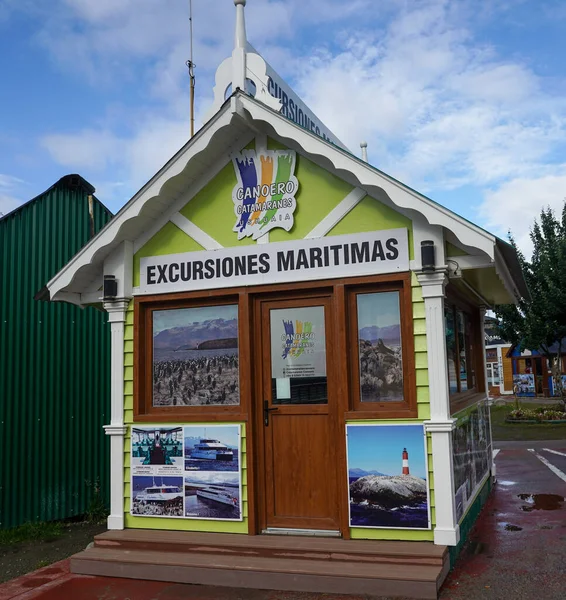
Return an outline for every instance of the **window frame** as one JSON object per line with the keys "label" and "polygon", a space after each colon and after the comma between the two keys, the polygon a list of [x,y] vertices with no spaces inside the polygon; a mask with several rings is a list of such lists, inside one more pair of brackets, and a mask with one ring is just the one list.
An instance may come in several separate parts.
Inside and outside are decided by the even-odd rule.
{"label": "window frame", "polygon": [[[256,393],[251,366],[253,357],[257,355],[257,334],[253,330],[255,302],[263,296],[292,292],[311,296],[325,290],[333,295],[332,320],[339,349],[347,354],[347,360],[335,364],[340,378],[336,409],[341,420],[380,419],[418,419],[411,272],[378,275],[259,286],[230,288],[134,297],[133,423],[249,422],[249,417],[257,408],[252,407]],[[151,315],[155,311],[227,304],[237,304],[240,384],[240,404],[229,406],[181,406],[153,407],[152,374],[153,333]],[[352,377],[352,371],[359,368],[358,330],[351,328],[352,311],[349,304],[357,293],[399,291],[404,388],[403,402],[363,403],[359,400],[359,377]],[[357,327],[357,317],[354,313],[354,327]],[[353,343],[356,351],[351,351]]]}
{"label": "window frame", "polygon": [[[479,307],[471,304],[452,287],[447,286],[444,304],[445,310],[451,309],[453,316],[455,327],[454,331],[456,348],[456,373],[458,384],[458,392],[450,392],[449,372],[447,367],[447,381],[451,405],[459,404],[478,395],[483,395],[487,392],[484,366],[485,362],[485,346],[481,338],[481,316]],[[475,380],[473,388],[461,391],[460,368],[460,348],[457,312],[462,311],[469,319],[471,331],[469,337],[469,342],[466,346],[467,381],[472,374]],[[445,357],[446,365],[448,365],[448,352]]]}
{"label": "window frame", "polygon": [[[185,423],[207,421],[213,422],[224,421],[240,421],[246,419],[247,408],[246,399],[247,394],[242,391],[242,383],[244,379],[243,366],[247,360],[247,346],[243,335],[242,320],[247,318],[244,313],[240,294],[234,290],[216,291],[213,297],[210,293],[182,294],[151,296],[142,296],[134,298],[134,346],[135,350],[134,363],[134,422],[181,422]],[[240,401],[238,405],[186,406],[153,406],[153,313],[157,311],[186,309],[204,307],[222,306],[233,305],[237,306],[238,322],[238,341],[239,391]]]}
{"label": "window frame", "polygon": [[[345,286],[346,322],[347,336],[349,383],[350,396],[349,411],[345,414],[346,419],[379,419],[418,418],[414,347],[414,336],[411,280],[410,275],[400,276],[391,281]],[[403,400],[396,402],[362,402],[360,386],[360,365],[357,308],[357,296],[361,294],[384,293],[387,292],[399,292],[399,298],[401,341],[401,349],[403,376]]]}

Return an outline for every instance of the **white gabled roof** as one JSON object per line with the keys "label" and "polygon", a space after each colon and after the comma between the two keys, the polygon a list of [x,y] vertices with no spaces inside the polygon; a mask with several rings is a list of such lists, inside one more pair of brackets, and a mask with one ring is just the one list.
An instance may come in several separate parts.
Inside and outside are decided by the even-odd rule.
{"label": "white gabled roof", "polygon": [[363,189],[370,195],[378,198],[384,194],[399,208],[419,212],[430,224],[441,226],[453,232],[461,243],[485,253],[493,262],[510,292],[524,294],[522,276],[517,274],[507,247],[501,252],[501,244],[508,245],[489,233],[399,182],[342,149],[329,143],[240,91],[236,91],[215,115],[118,213],[46,286],[50,299],[82,304],[81,295],[94,283],[102,283],[104,259],[124,241],[136,241],[182,194],[192,198],[191,188],[203,172],[217,164],[219,159],[233,151],[239,151],[255,133],[265,134],[276,139],[352,184]]}

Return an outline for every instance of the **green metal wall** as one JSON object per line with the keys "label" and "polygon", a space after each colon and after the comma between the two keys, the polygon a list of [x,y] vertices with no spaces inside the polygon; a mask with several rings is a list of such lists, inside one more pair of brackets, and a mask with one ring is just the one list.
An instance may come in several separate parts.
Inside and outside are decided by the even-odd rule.
{"label": "green metal wall", "polygon": [[[90,239],[90,224],[87,195],[93,188],[79,176],[66,176],[43,194],[0,220],[0,528],[10,528],[29,521],[65,519],[87,512],[98,480],[104,501],[108,498],[109,445],[102,427],[110,421],[110,337],[105,314],[93,308],[83,309],[67,304],[35,301],[34,296],[47,282]],[[96,233],[112,217],[108,210],[94,199],[94,226]]]}

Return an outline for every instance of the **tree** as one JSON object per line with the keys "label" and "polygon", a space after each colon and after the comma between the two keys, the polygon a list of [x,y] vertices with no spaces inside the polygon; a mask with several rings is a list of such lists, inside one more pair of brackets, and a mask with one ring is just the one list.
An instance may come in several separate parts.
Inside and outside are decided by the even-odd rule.
{"label": "tree", "polygon": [[528,349],[540,351],[550,362],[555,392],[565,407],[566,401],[561,371],[561,355],[566,349],[566,201],[559,220],[550,208],[542,209],[539,221],[535,220],[530,235],[533,245],[533,253],[531,259],[527,260],[510,234],[510,241],[517,252],[530,293],[530,299],[522,298],[517,305],[506,305],[496,308],[496,314],[500,321],[500,332],[505,338],[519,346],[521,350]]}

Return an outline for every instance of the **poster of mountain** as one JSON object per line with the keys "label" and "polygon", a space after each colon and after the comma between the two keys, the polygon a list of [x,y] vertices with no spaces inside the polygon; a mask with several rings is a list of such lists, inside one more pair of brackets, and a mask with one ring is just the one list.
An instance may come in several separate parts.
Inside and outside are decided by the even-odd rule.
{"label": "poster of mountain", "polygon": [[414,529],[430,529],[430,509],[425,431],[422,425],[400,425],[348,424],[346,427],[350,527]]}
{"label": "poster of mountain", "polygon": [[238,307],[234,305],[220,305],[158,311],[153,311],[153,406],[184,406],[235,405],[239,403]]}
{"label": "poster of mountain", "polygon": [[380,292],[382,293],[357,294],[357,311],[360,379],[361,402],[376,402],[403,401],[403,378],[399,294],[398,292]]}

